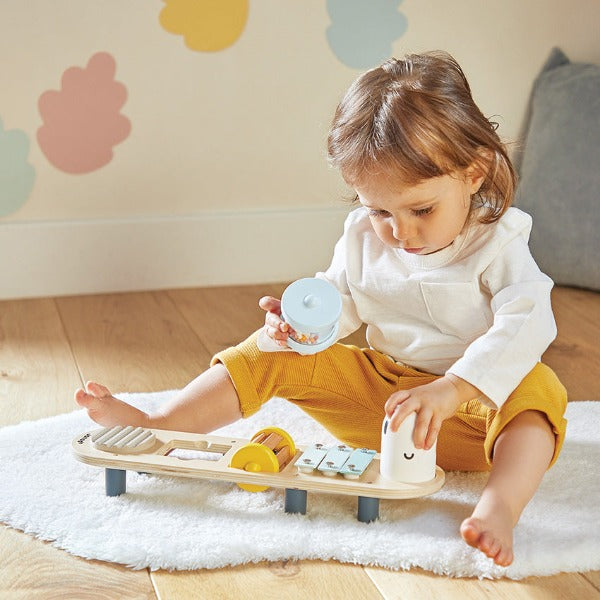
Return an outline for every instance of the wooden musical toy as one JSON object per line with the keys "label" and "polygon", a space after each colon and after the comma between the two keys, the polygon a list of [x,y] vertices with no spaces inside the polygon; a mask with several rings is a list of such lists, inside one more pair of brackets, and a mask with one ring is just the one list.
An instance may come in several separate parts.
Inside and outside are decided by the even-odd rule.
{"label": "wooden musical toy", "polygon": [[[370,449],[355,449],[342,445],[325,446],[319,443],[307,448],[297,448],[288,433],[276,427],[261,429],[250,440],[237,438],[153,429],[118,426],[91,431],[78,436],[71,442],[75,458],[84,463],[105,468],[106,495],[116,496],[126,492],[126,470],[155,474],[235,482],[244,490],[256,492],[273,487],[285,489],[285,512],[306,514],[307,492],[358,496],[358,521],[369,522],[377,519],[379,514],[379,499],[408,499],[432,494],[442,487],[445,477],[443,470],[436,466],[428,481],[406,482],[384,477],[380,474],[381,455]],[[176,456],[176,450],[189,450],[206,454],[206,458],[183,458]]]}

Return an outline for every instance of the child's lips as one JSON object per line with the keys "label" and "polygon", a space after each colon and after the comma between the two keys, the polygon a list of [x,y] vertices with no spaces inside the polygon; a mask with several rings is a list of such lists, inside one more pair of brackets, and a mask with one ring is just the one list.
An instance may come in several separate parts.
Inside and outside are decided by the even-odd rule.
{"label": "child's lips", "polygon": [[417,254],[423,251],[425,249],[422,247],[420,248],[402,248],[404,251],[413,254]]}

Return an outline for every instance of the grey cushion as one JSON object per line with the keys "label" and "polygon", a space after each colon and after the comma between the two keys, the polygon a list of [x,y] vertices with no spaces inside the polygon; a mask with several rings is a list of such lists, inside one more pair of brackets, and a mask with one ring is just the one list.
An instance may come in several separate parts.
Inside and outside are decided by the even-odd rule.
{"label": "grey cushion", "polygon": [[533,254],[542,270],[560,284],[600,290],[600,67],[596,65],[570,62],[560,50],[554,49],[534,84],[530,107],[530,117],[521,166],[521,177],[515,204],[533,216],[533,227],[530,243]]}

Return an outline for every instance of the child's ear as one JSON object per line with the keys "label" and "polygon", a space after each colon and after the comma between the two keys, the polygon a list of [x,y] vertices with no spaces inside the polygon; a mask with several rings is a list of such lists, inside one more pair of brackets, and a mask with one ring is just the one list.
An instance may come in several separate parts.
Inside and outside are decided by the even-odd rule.
{"label": "child's ear", "polygon": [[470,166],[465,170],[466,179],[470,189],[470,194],[472,195],[478,192],[486,178],[492,161],[488,151],[481,150],[479,158],[472,162]]}

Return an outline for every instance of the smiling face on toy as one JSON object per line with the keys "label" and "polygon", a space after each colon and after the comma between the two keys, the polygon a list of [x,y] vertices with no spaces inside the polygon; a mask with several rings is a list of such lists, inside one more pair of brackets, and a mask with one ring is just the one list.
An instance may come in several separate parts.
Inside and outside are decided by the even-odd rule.
{"label": "smiling face on toy", "polygon": [[411,483],[426,482],[435,478],[436,462],[436,445],[429,450],[416,449],[413,442],[413,432],[417,413],[411,413],[403,422],[395,433],[391,431],[389,420],[386,415],[382,427],[380,472],[383,477],[395,481],[401,481]]}

